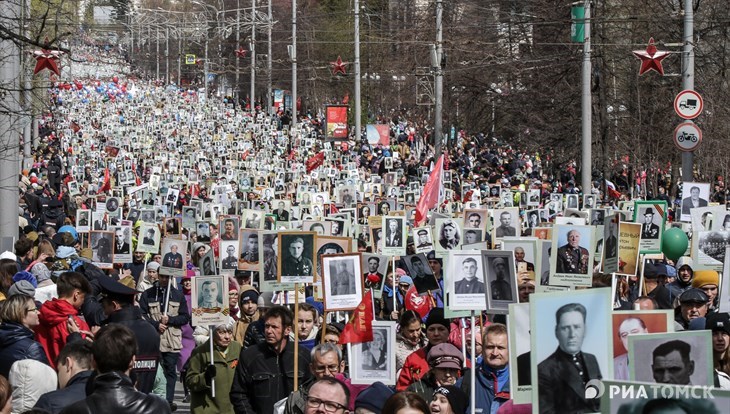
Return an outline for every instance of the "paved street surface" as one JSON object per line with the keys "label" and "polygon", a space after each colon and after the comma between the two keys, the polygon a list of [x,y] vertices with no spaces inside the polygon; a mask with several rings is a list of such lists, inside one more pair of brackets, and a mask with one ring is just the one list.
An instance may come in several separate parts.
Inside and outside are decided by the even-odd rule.
{"label": "paved street surface", "polygon": [[182,413],[186,414],[190,413],[190,403],[183,403],[184,394],[183,389],[182,383],[178,379],[175,390],[175,402],[178,407],[176,413]]}

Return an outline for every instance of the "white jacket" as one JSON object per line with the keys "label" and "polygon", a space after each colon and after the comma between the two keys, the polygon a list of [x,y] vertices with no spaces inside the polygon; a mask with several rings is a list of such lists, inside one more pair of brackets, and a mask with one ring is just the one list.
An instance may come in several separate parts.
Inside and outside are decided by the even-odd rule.
{"label": "white jacket", "polygon": [[38,361],[26,359],[17,361],[11,366],[8,379],[12,389],[12,414],[18,414],[26,412],[34,407],[40,396],[48,392],[56,390],[58,381],[56,372],[49,366]]}

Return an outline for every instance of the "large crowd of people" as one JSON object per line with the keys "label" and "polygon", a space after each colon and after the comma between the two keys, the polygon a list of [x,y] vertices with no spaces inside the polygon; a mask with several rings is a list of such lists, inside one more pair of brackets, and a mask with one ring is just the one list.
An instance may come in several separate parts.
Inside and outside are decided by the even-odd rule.
{"label": "large crowd of people", "polygon": [[[386,135],[352,134],[349,140],[329,140],[326,116],[312,111],[293,120],[285,108],[249,111],[228,98],[203,97],[199,90],[117,75],[106,65],[101,76],[56,81],[49,92],[50,107],[39,124],[40,144],[34,151],[33,166],[19,173],[19,236],[12,250],[0,254],[0,413],[143,413],[176,411],[175,385],[179,381],[193,413],[464,413],[655,412],[665,406],[688,412],[722,412],[730,403],[730,372],[730,289],[722,276],[729,237],[723,178],[704,183],[682,183],[674,188],[661,176],[656,196],[643,180],[633,181],[619,162],[614,176],[596,179],[589,190],[576,185],[577,162],[554,163],[549,150],[519,148],[483,134],[461,131],[445,146],[443,158],[434,152],[429,128],[401,113],[379,120],[389,128]],[[720,391],[716,407],[691,398],[645,397],[619,401],[591,397],[586,391],[594,380],[640,385],[645,371],[654,383],[710,387]],[[671,229],[692,241],[679,255],[662,255]],[[653,350],[645,351],[651,338],[667,339]],[[224,315],[211,324],[196,323],[208,315]]]}

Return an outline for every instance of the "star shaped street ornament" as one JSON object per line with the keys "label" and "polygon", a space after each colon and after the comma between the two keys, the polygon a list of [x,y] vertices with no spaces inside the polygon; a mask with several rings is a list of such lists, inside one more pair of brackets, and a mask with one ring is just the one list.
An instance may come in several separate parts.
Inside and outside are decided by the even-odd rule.
{"label": "star shaped street ornament", "polygon": [[655,45],[655,42],[652,36],[649,41],[646,50],[636,50],[632,52],[637,58],[641,60],[641,66],[639,72],[639,76],[649,71],[654,70],[663,76],[664,75],[664,71],[661,61],[669,55],[669,52],[665,51],[658,51]]}
{"label": "star shaped street ornament", "polygon": [[34,51],[33,55],[37,62],[33,72],[34,75],[45,69],[47,69],[54,73],[58,76],[60,76],[60,70],[58,66],[58,63],[60,56],[63,52],[55,50],[42,49],[39,51]]}
{"label": "star shaped street ornament", "polygon": [[242,47],[240,47],[236,50],[235,51],[235,55],[240,58],[245,58],[248,51]]}
{"label": "star shaped street ornament", "polygon": [[346,71],[345,67],[347,63],[342,61],[341,56],[338,55],[338,57],[336,61],[330,62],[330,64],[332,68],[333,75],[337,75],[339,73],[343,74],[341,75],[346,75]]}

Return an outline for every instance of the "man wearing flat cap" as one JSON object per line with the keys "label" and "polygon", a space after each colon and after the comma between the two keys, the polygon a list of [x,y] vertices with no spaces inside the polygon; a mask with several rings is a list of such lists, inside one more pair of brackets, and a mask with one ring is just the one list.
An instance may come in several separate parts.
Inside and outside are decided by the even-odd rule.
{"label": "man wearing flat cap", "polygon": [[694,288],[690,288],[682,293],[678,298],[679,305],[678,312],[675,312],[675,331],[681,331],[689,329],[689,325],[692,320],[699,318],[703,318],[707,315],[708,309],[708,297],[702,289]]}
{"label": "man wearing flat cap", "polygon": [[105,324],[116,323],[126,326],[134,332],[137,343],[138,351],[135,355],[134,365],[132,369],[132,375],[136,377],[136,388],[141,392],[150,393],[152,390],[160,358],[160,336],[152,325],[143,319],[139,308],[134,305],[134,298],[138,291],[120,283],[109,277],[102,276],[98,278],[101,289],[101,305],[106,316]]}
{"label": "man wearing flat cap", "polygon": [[650,208],[646,208],[644,215],[644,221],[642,225],[641,236],[642,239],[657,239],[659,236],[659,226],[653,223],[654,211]]}

